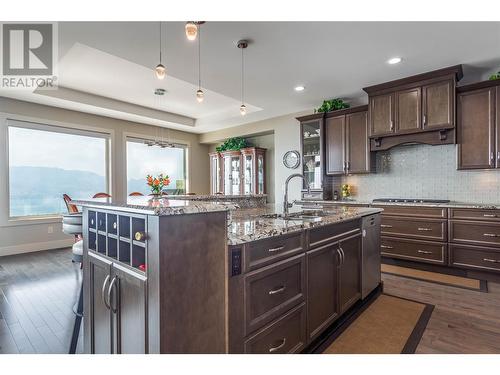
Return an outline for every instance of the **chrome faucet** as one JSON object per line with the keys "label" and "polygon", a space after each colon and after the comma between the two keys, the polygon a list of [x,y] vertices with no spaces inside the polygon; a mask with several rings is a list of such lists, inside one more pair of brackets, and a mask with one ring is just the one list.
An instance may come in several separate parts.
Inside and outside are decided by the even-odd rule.
{"label": "chrome faucet", "polygon": [[[307,182],[305,178],[302,174],[296,173],[298,174],[293,174],[288,177],[285,182],[285,188],[283,206],[283,213],[285,217],[289,215],[289,210],[293,205],[293,203],[289,203],[288,200],[288,187],[290,180],[294,178],[295,177],[299,177],[304,180],[304,181],[307,185]],[[307,186],[307,192],[310,193],[310,189],[308,185]]]}

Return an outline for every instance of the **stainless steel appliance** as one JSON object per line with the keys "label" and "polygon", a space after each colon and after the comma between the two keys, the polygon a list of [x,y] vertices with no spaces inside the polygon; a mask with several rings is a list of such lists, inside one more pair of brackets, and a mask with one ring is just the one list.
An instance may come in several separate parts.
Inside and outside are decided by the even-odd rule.
{"label": "stainless steel appliance", "polygon": [[381,218],[380,214],[376,214],[367,216],[362,219],[362,289],[362,299],[366,298],[379,284],[381,280],[380,239],[380,226]]}

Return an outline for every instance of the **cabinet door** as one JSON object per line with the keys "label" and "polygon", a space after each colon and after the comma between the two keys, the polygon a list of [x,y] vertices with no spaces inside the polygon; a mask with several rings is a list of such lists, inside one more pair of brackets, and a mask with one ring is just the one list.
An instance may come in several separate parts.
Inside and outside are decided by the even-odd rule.
{"label": "cabinet door", "polygon": [[138,273],[115,264],[113,266],[113,277],[110,285],[112,289],[110,295],[110,304],[115,328],[114,333],[115,353],[132,354],[145,354],[148,352],[147,347],[148,340],[146,298],[147,293],[146,284],[146,277]]}
{"label": "cabinet door", "polygon": [[496,168],[500,168],[500,86],[497,86],[496,89],[496,107],[495,105],[496,113],[495,117],[496,135]]}
{"label": "cabinet door", "polygon": [[453,79],[444,81],[424,86],[422,87],[423,95],[423,128],[426,129],[454,127],[454,107],[455,85]]}
{"label": "cabinet door", "polygon": [[326,133],[326,173],[330,175],[341,174],[345,173],[345,167],[346,163],[345,156],[345,117],[343,114],[342,116],[334,117],[326,119],[326,127],[325,125]]}
{"label": "cabinet door", "polygon": [[258,153],[257,156],[256,171],[257,169],[256,184],[256,194],[265,194],[265,178],[266,174],[265,165],[265,158],[263,153]]}
{"label": "cabinet door", "polygon": [[361,296],[361,275],[360,271],[361,263],[361,234],[347,238],[339,242],[339,248],[342,254],[340,267],[339,268],[339,295],[340,313],[344,312],[356,302]]}
{"label": "cabinet door", "polygon": [[212,155],[214,154],[210,155],[210,190],[211,194],[216,194],[222,192],[221,185],[221,174],[220,157],[217,155]]}
{"label": "cabinet door", "polygon": [[338,243],[332,243],[311,251],[307,253],[307,267],[308,271],[307,287],[308,309],[307,318],[308,336],[310,340],[315,338],[336,319],[339,313],[338,304],[338,272],[339,258]]}
{"label": "cabinet door", "polygon": [[243,157],[243,194],[248,195],[255,194],[255,185],[254,187],[255,179],[255,153],[251,154],[244,154]]}
{"label": "cabinet door", "polygon": [[370,172],[370,147],[368,137],[368,129],[367,112],[359,112],[346,115],[346,144],[347,164],[346,168],[348,173],[365,173]]}
{"label": "cabinet door", "polygon": [[473,91],[460,93],[458,96],[458,122],[457,131],[458,153],[458,169],[483,169],[494,168],[495,164],[494,158],[495,138],[495,88],[487,88]]}
{"label": "cabinet door", "polygon": [[369,102],[370,132],[370,136],[386,135],[394,132],[394,94],[387,94],[370,97]]}
{"label": "cabinet door", "polygon": [[396,132],[401,134],[408,133],[413,133],[421,129],[421,87],[404,90],[395,92],[395,110],[396,114],[395,118],[396,126]]}
{"label": "cabinet door", "polygon": [[86,332],[85,336],[88,338],[88,346],[86,345],[86,352],[93,354],[112,354],[112,336],[111,313],[109,309],[106,305],[107,301],[107,293],[111,276],[111,267],[112,263],[106,259],[88,252],[88,278],[85,284],[86,306],[84,310],[86,314],[84,328]]}

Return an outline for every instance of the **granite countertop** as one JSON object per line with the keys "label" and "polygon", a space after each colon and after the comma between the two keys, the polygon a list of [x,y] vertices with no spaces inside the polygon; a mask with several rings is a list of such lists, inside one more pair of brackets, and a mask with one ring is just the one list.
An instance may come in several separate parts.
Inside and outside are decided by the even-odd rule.
{"label": "granite countertop", "polygon": [[266,194],[242,195],[232,195],[215,194],[211,195],[170,195],[164,196],[165,199],[196,200],[211,200],[215,201],[220,200],[230,200],[253,199],[259,199],[268,197]]}
{"label": "granite countertop", "polygon": [[[278,207],[272,204],[269,204],[264,207],[258,208],[242,209],[231,211],[230,218],[228,222],[228,245],[236,245],[293,232],[298,232],[310,228],[332,224],[360,218],[372,214],[382,212],[382,209],[374,208],[352,207],[328,207],[323,210],[327,215],[316,219],[303,221],[299,219],[286,220],[277,218],[266,218],[261,215],[270,215],[282,212]],[[301,211],[301,207],[295,207],[289,211],[292,213]]]}
{"label": "granite countertop", "polygon": [[405,202],[376,202],[365,200],[350,200],[328,201],[316,201],[310,200],[306,201],[296,202],[303,204],[310,203],[319,205],[332,206],[345,205],[343,206],[356,205],[363,205],[390,206],[413,206],[430,207],[453,208],[460,208],[483,209],[500,209],[500,204],[482,203],[461,202],[451,201],[447,203],[433,203]]}
{"label": "granite countertop", "polygon": [[215,212],[226,211],[238,208],[238,206],[230,203],[225,203],[213,201],[205,201],[193,200],[166,198],[153,198],[149,196],[135,196],[128,197],[126,201],[112,201],[108,198],[96,198],[85,200],[72,200],[71,204],[82,206],[98,208],[109,208],[117,211],[121,211],[161,216],[175,215],[194,214],[209,212]]}

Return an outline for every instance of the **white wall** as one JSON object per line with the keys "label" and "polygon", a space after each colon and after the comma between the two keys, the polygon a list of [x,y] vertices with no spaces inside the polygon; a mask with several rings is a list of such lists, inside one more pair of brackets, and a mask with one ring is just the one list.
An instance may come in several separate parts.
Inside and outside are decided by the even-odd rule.
{"label": "white wall", "polygon": [[[0,155],[0,256],[4,255],[62,247],[70,245],[72,241],[71,237],[63,234],[61,230],[61,218],[22,220],[9,221],[8,214],[7,178],[8,174],[6,137],[7,131],[7,119],[36,122],[53,125],[60,125],[107,132],[111,135],[111,195],[117,199],[123,199],[126,195],[125,134],[131,134],[153,137],[156,133],[155,127],[147,125],[46,106],[0,97]],[[170,130],[170,135],[173,140],[188,145],[188,175],[189,191],[201,194],[209,193],[209,176],[208,145],[199,144],[199,135],[174,130]]]}
{"label": "white wall", "polygon": [[[300,167],[293,170],[287,168],[283,165],[282,160],[284,153],[289,150],[300,150],[300,127],[296,117],[309,113],[301,112],[271,119],[252,123],[236,127],[208,133],[201,135],[200,141],[204,143],[218,143],[227,138],[238,136],[246,137],[274,132],[274,201],[278,204],[282,202],[284,193],[283,189],[286,178],[291,174],[302,172]],[[295,179],[290,182],[290,189],[289,196],[291,200],[296,199],[300,199],[301,179]]]}

